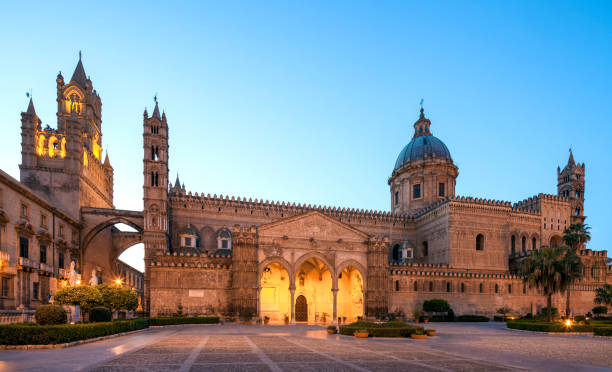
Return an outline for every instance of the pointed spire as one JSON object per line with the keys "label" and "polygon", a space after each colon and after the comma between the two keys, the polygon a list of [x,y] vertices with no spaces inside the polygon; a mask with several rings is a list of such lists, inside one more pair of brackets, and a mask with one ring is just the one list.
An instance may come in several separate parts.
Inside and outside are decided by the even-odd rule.
{"label": "pointed spire", "polygon": [[569,150],[570,156],[569,154],[568,165],[574,166],[575,164],[574,158],[573,155],[571,147]]}
{"label": "pointed spire", "polygon": [[145,106],[144,112],[143,114],[145,118],[148,118],[148,112],[146,107]]}
{"label": "pointed spire", "polygon": [[161,120],[160,112],[159,110],[158,103],[156,102],[153,114],[153,118],[154,117],[158,119]]}
{"label": "pointed spire", "polygon": [[83,66],[81,58],[81,53],[79,50],[79,60],[71,79],[71,82],[75,82],[78,84],[83,88],[85,88],[88,79]]}
{"label": "pointed spire", "polygon": [[34,107],[33,100],[34,99],[30,98],[28,107],[26,113],[32,115],[36,115],[35,109]]}
{"label": "pointed spire", "polygon": [[179,178],[178,171],[177,174],[176,180],[174,186],[174,187],[179,188],[181,187],[181,184]]}
{"label": "pointed spire", "polygon": [[104,166],[109,167],[111,166],[109,159],[108,152],[108,150],[106,150],[106,153],[104,162]]}

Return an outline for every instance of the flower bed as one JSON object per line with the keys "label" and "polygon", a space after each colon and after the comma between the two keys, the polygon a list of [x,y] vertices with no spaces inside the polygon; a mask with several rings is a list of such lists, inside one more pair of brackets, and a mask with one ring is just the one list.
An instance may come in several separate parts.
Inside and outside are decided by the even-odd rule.
{"label": "flower bed", "polygon": [[555,322],[547,323],[549,322],[526,321],[508,321],[506,324],[507,328],[523,330],[545,332],[593,332],[594,327],[591,325],[572,324],[572,325],[568,327],[564,324],[560,322]]}
{"label": "flower bed", "polygon": [[0,326],[0,345],[41,345],[66,343],[131,331],[143,329],[148,327],[148,323],[147,319],[135,319],[110,322],[79,324],[43,325],[18,324],[4,325]]}
{"label": "flower bed", "polygon": [[219,324],[219,316],[208,316],[206,317],[167,317],[149,318],[149,325],[152,326],[177,325],[182,324]]}
{"label": "flower bed", "polygon": [[353,336],[355,332],[362,330],[367,330],[368,334],[373,337],[410,337],[410,335],[418,330],[423,330],[423,327],[408,325],[402,322],[394,321],[382,323],[378,323],[359,321],[344,326],[340,326],[340,330],[339,333],[343,335]]}

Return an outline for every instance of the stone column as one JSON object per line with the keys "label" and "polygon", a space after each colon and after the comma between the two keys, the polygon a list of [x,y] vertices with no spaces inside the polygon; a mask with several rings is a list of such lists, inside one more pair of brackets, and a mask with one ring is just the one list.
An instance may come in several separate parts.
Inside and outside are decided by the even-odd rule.
{"label": "stone column", "polygon": [[263,320],[261,312],[261,292],[262,288],[258,286],[257,291],[257,316],[261,322]]}
{"label": "stone column", "polygon": [[295,287],[291,286],[293,287],[288,288],[290,289],[291,299],[291,307],[290,322],[291,324],[295,324]]}
{"label": "stone column", "polygon": [[366,311],[366,291],[365,287],[362,291],[362,319],[365,319]]}
{"label": "stone column", "polygon": [[332,290],[333,294],[333,323],[334,325],[338,325],[337,308],[337,298],[338,290],[337,288],[333,288]]}

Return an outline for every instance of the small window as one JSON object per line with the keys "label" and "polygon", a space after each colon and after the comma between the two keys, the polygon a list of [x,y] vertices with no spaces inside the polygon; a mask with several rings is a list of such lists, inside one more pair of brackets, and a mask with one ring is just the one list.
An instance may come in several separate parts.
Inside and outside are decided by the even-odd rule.
{"label": "small window", "polygon": [[394,195],[394,201],[395,205],[398,205],[399,203],[399,193],[397,190]]}
{"label": "small window", "polygon": [[513,234],[511,237],[511,253],[513,256],[516,252],[516,238]]}
{"label": "small window", "polygon": [[480,283],[479,286],[479,292],[482,293],[483,293],[483,283]]}
{"label": "small window", "polygon": [[432,292],[433,292],[433,282],[430,281],[429,284],[429,291]]}
{"label": "small window", "polygon": [[190,247],[191,247],[191,242],[192,244],[191,237],[186,237],[184,238],[185,242],[185,246]]}
{"label": "small window", "polygon": [[525,247],[527,247],[526,238],[524,235],[522,238],[521,246],[522,244],[522,252],[525,253],[526,253],[527,248]]}
{"label": "small window", "polygon": [[28,208],[26,204],[22,204],[21,207],[21,217],[23,217],[27,218],[28,216]]}
{"label": "small window", "polygon": [[439,183],[439,193],[438,193],[441,197],[445,196],[445,184],[443,183]]}
{"label": "small window", "polygon": [[498,293],[499,292],[499,288],[498,284],[495,284],[495,293]]}
{"label": "small window", "polygon": [[532,240],[532,250],[535,250],[536,248],[537,241],[535,237],[533,237]]}
{"label": "small window", "polygon": [[10,278],[8,277],[2,277],[1,284],[1,296],[4,297],[10,297]]}
{"label": "small window", "polygon": [[64,237],[64,225],[60,224],[59,229],[59,235],[60,237]]}
{"label": "small window", "polygon": [[411,249],[406,249],[406,257],[407,259],[411,259],[413,256],[413,250]]}
{"label": "small window", "polygon": [[59,252],[58,257],[58,268],[64,269],[64,254],[63,252]]}
{"label": "small window", "polygon": [[397,279],[395,282],[395,291],[399,291],[399,282]]}
{"label": "small window", "polygon": [[478,234],[476,238],[476,249],[477,251],[481,251],[484,250],[484,237],[482,234]]}
{"label": "small window", "polygon": [[221,248],[224,249],[228,249],[228,240],[224,240],[226,239],[222,240],[221,241]]}
{"label": "small window", "polygon": [[42,227],[46,227],[47,225],[47,216],[43,214],[41,214],[40,219],[40,226]]}
{"label": "small window", "polygon": [[417,199],[421,197],[421,185],[419,184],[415,185],[413,185],[413,199]]}
{"label": "small window", "polygon": [[29,257],[29,240],[26,238],[21,236],[19,237],[20,257],[27,258]]}
{"label": "small window", "polygon": [[45,245],[40,245],[40,262],[46,264],[47,258],[47,246]]}
{"label": "small window", "polygon": [[413,287],[415,292],[418,291],[418,283],[416,281],[413,283]]}
{"label": "small window", "polygon": [[512,294],[512,284],[508,284],[508,293],[511,294]]}
{"label": "small window", "polygon": [[428,242],[426,241],[425,240],[422,244],[423,255],[424,257],[428,256]]}
{"label": "small window", "polygon": [[39,284],[38,282],[34,282],[33,285],[33,291],[32,295],[33,299],[38,300],[40,297]]}
{"label": "small window", "polygon": [[446,292],[451,292],[451,284],[452,283],[448,282],[446,284]]}
{"label": "small window", "polygon": [[526,286],[524,283],[522,290],[523,294],[526,294]]}

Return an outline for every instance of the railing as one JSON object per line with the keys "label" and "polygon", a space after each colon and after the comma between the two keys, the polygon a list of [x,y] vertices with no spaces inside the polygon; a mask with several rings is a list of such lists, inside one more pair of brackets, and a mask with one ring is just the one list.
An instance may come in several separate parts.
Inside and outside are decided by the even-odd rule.
{"label": "railing", "polygon": [[44,263],[40,263],[40,270],[43,271],[50,273],[53,273],[53,267]]}
{"label": "railing", "polygon": [[34,261],[24,257],[19,257],[18,260],[18,264],[23,267],[29,267],[34,269],[38,269],[39,268],[39,264]]}
{"label": "railing", "polygon": [[24,323],[25,322],[35,322],[34,315],[35,310],[0,310],[0,324]]}

